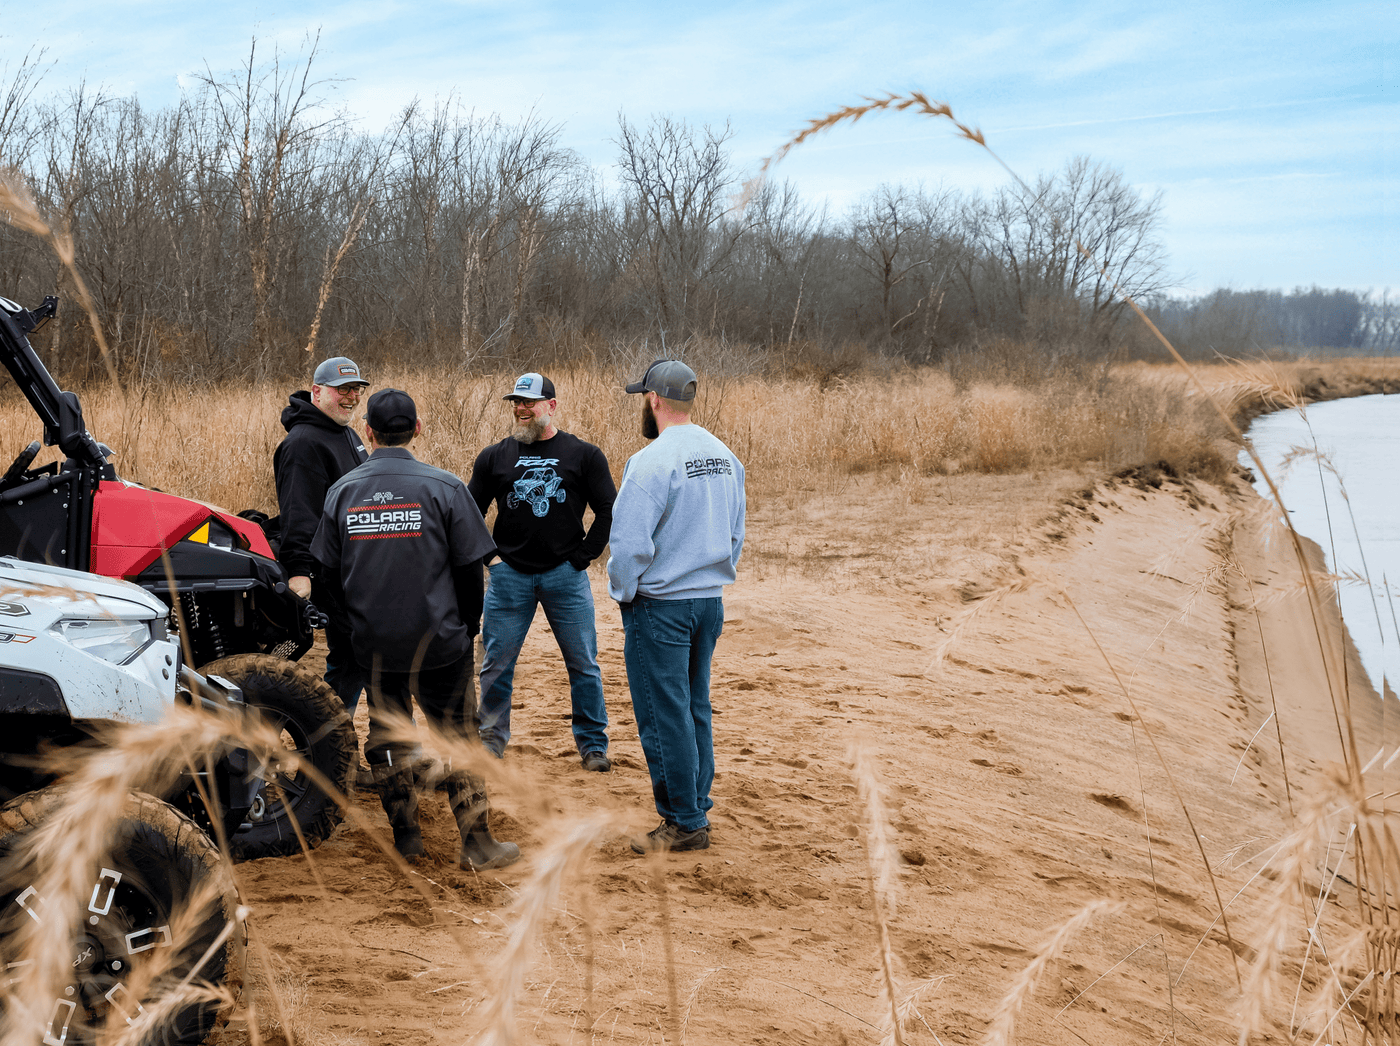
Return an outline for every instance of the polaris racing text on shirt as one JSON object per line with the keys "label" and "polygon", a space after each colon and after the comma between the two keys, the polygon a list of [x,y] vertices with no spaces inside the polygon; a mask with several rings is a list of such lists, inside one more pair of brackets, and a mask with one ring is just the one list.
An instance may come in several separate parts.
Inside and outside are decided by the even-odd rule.
{"label": "polaris racing text on shirt", "polygon": [[[414,502],[385,507],[384,503],[352,506],[348,510],[346,520],[346,531],[348,540],[352,541],[391,537],[420,537],[423,529],[423,513],[421,504]],[[387,500],[393,497],[392,492],[376,492],[375,497],[384,494]]]}

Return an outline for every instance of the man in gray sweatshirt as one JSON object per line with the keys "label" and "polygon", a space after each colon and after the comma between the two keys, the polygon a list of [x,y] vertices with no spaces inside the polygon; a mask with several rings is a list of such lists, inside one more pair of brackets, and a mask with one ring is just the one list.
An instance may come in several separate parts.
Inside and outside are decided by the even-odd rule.
{"label": "man in gray sweatshirt", "polygon": [[695,373],[681,361],[658,360],[626,392],[643,395],[642,432],[652,443],[628,460],[614,506],[607,568],[610,594],[620,605],[624,629],[624,653],[635,716],[662,822],[656,829],[631,843],[635,852],[700,850],[709,847],[709,791],[715,774],[709,691],[711,660],[723,623],[722,589],[733,582],[744,536],[746,503],[743,466],[725,444],[689,419],[698,387]]}

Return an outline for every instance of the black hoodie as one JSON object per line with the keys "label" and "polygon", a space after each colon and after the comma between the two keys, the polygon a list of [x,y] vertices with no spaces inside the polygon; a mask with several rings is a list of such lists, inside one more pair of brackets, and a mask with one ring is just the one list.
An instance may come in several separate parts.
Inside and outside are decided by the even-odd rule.
{"label": "black hoodie", "polygon": [[291,393],[288,407],[282,412],[281,421],[288,434],[274,453],[274,473],[281,519],[281,541],[278,558],[290,577],[311,576],[316,573],[317,564],[309,549],[318,526],[329,487],[347,473],[367,460],[368,455],[360,438],[350,426],[340,426],[311,402],[309,391]]}

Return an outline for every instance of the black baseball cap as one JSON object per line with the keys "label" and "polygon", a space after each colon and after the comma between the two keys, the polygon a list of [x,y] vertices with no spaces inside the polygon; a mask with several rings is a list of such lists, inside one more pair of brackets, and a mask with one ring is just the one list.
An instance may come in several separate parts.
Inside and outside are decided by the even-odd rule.
{"label": "black baseball cap", "polygon": [[678,401],[689,401],[695,399],[697,388],[697,378],[693,370],[679,360],[657,360],[650,365],[640,380],[627,385],[624,390],[630,394],[652,391],[666,399]]}
{"label": "black baseball cap", "polygon": [[395,434],[414,429],[418,419],[415,404],[409,395],[401,390],[390,388],[384,388],[371,395],[367,403],[365,418],[370,427],[377,432]]}

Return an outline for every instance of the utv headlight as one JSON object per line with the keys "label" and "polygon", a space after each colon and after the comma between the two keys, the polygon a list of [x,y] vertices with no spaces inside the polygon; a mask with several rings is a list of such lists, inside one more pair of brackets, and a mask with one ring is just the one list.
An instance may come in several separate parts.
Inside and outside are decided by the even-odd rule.
{"label": "utv headlight", "polygon": [[49,632],[83,652],[117,665],[123,665],[134,659],[154,638],[151,622],[145,619],[104,618],[100,619],[62,618],[49,627]]}
{"label": "utv headlight", "polygon": [[211,518],[185,539],[193,542],[205,544],[211,547],[227,550],[243,547],[243,543],[239,541],[238,535],[228,526]]}

